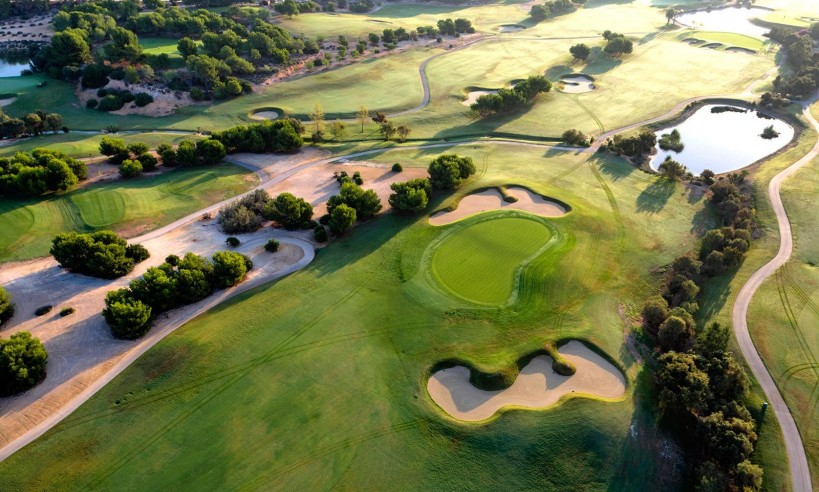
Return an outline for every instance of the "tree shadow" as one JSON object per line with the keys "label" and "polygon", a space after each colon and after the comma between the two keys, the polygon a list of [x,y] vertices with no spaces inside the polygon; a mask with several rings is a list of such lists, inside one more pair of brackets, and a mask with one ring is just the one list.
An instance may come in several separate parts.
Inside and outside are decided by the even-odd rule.
{"label": "tree shadow", "polygon": [[731,288],[731,284],[738,270],[737,269],[720,276],[711,278],[703,287],[698,299],[699,309],[695,317],[699,325],[711,319],[720,312],[728,301],[732,292]]}
{"label": "tree shadow", "polygon": [[678,184],[674,181],[662,178],[657,179],[638,195],[636,202],[638,212],[647,213],[651,214],[660,212],[665,206],[670,198],[674,193]]}
{"label": "tree shadow", "polygon": [[599,156],[593,157],[593,162],[597,164],[602,173],[608,176],[613,181],[618,181],[626,178],[632,175],[637,170],[634,165],[624,159],[612,157],[606,158]]}
{"label": "tree shadow", "polygon": [[544,74],[545,77],[550,80],[554,80],[558,79],[563,76],[574,72],[574,68],[570,65],[560,64],[562,65],[557,65],[550,68],[545,71]]}
{"label": "tree shadow", "polygon": [[613,58],[607,55],[599,45],[591,48],[590,60],[583,69],[583,73],[591,75],[597,75],[605,73],[617,67],[624,62],[619,58]]}

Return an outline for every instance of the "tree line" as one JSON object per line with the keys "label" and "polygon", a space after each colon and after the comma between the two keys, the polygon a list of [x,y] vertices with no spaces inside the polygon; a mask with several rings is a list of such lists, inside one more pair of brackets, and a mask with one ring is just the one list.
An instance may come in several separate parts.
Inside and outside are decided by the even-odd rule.
{"label": "tree line", "polygon": [[500,89],[495,94],[486,94],[479,97],[470,107],[471,110],[477,113],[482,117],[487,117],[495,114],[513,112],[519,110],[532,101],[538,94],[547,92],[551,90],[552,84],[544,76],[538,75],[533,75],[518,83],[511,89],[504,88]]}
{"label": "tree line", "polygon": [[551,0],[541,4],[536,4],[531,7],[529,14],[532,19],[537,22],[560,15],[573,12],[578,8],[586,3],[586,0]]}
{"label": "tree line", "polygon": [[114,279],[125,275],[131,272],[136,264],[147,259],[150,255],[146,248],[139,244],[131,244],[112,231],[98,231],[91,233],[82,233],[72,232],[59,234],[53,239],[50,253],[61,267],[71,272],[106,279]]}
{"label": "tree line", "polygon": [[47,113],[41,110],[23,114],[20,118],[10,116],[0,109],[0,138],[17,138],[25,136],[37,136],[49,131],[56,133],[61,130],[67,133],[68,129],[63,126],[63,117],[58,113]]}
{"label": "tree line", "polygon": [[39,148],[29,152],[17,152],[11,157],[0,157],[0,196],[17,195],[38,196],[48,192],[63,191],[86,179],[87,175],[87,169],[84,163],[76,159],[71,158],[60,152],[43,148]]}

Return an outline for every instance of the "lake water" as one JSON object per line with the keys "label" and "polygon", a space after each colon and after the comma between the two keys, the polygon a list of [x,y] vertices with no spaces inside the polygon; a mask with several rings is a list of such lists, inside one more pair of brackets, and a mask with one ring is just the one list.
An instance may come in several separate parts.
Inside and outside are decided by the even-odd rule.
{"label": "lake water", "polygon": [[715,9],[710,12],[700,11],[684,14],[677,17],[676,21],[680,24],[702,30],[728,32],[760,37],[767,33],[770,29],[750,23],[750,19],[763,17],[771,12],[767,9],[755,8],[743,8],[730,7],[722,9]]}
{"label": "lake water", "polygon": [[29,68],[29,65],[27,61],[10,61],[0,58],[0,77],[9,77],[20,76],[22,70]]}
{"label": "lake water", "polygon": [[[719,105],[705,105],[680,124],[656,132],[657,138],[676,129],[680,132],[684,150],[680,153],[662,150],[657,146],[657,153],[650,164],[654,170],[670,155],[673,159],[685,165],[695,175],[708,168],[716,173],[723,173],[740,169],[775,152],[790,142],[794,134],[794,129],[782,120],[758,116],[756,111],[733,106]],[[764,139],[760,136],[765,128],[771,124],[780,135],[773,139]],[[716,107],[730,107],[742,110],[743,112],[728,111],[717,113],[710,111]]]}

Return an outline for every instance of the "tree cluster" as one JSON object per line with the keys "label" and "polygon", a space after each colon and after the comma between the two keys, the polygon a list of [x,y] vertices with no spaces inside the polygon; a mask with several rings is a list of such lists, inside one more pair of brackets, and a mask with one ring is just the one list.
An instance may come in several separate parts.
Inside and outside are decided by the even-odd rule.
{"label": "tree cluster", "polygon": [[190,253],[181,258],[170,256],[161,266],[149,268],[143,276],[132,281],[128,287],[108,292],[105,298],[105,307],[102,313],[114,336],[123,339],[137,339],[144,335],[150,328],[153,319],[162,312],[184,305],[194,303],[207,297],[215,290],[231,287],[241,282],[253,265],[250,259],[244,255],[234,252],[221,251],[214,253],[210,261],[201,256]]}
{"label": "tree cluster", "polygon": [[355,211],[356,220],[366,220],[372,218],[383,208],[379,196],[372,190],[366,190],[352,182],[346,182],[341,184],[339,193],[330,197],[327,203],[327,210],[332,218],[333,212],[339,206],[344,205]]}
{"label": "tree cluster", "polygon": [[462,182],[476,172],[476,168],[471,157],[462,157],[455,154],[446,154],[438,157],[431,161],[428,167],[429,180],[432,187],[436,189],[455,189],[459,187]]}
{"label": "tree cluster", "polygon": [[13,302],[10,294],[0,285],[0,326],[7,321],[12,317],[15,311],[15,306]]}
{"label": "tree cluster", "polygon": [[288,230],[307,229],[314,227],[316,223],[312,220],[313,209],[310,203],[303,199],[286,192],[272,198],[265,190],[255,190],[255,191],[222,207],[219,212],[218,221],[222,230],[227,234],[252,232],[259,229],[265,220],[272,220]]}
{"label": "tree cluster", "polygon": [[45,378],[48,355],[40,340],[25,331],[14,333],[7,339],[0,338],[0,396],[10,396],[30,389]]}
{"label": "tree cluster", "polygon": [[423,211],[428,205],[432,190],[432,186],[429,179],[423,178],[417,178],[402,182],[397,182],[390,185],[393,192],[388,199],[390,206],[398,212],[415,213]]}
{"label": "tree cluster", "polygon": [[12,17],[23,16],[47,12],[50,8],[50,4],[49,0],[27,0],[23,1],[15,0],[0,0],[0,20],[4,20]]}
{"label": "tree cluster", "polygon": [[655,133],[647,129],[643,129],[638,134],[629,136],[621,134],[616,135],[606,143],[606,149],[613,152],[618,155],[623,154],[630,157],[649,155],[657,144],[657,139]]}
{"label": "tree cluster", "polygon": [[16,194],[37,196],[48,192],[63,191],[86,179],[87,171],[86,165],[80,161],[66,156],[60,152],[47,149],[38,148],[30,152],[18,152],[11,157],[0,158],[0,195]]}
{"label": "tree cluster", "polygon": [[562,136],[563,142],[570,145],[584,146],[588,146],[590,142],[590,137],[589,137],[579,130],[575,129],[569,129],[564,132]]}
{"label": "tree cluster", "polygon": [[684,149],[684,145],[682,141],[680,132],[676,129],[673,129],[670,133],[662,134],[659,140],[659,146],[662,150],[669,151],[673,151],[680,154]]}
{"label": "tree cluster", "polygon": [[99,231],[91,233],[80,233],[72,232],[60,234],[53,239],[50,253],[61,266],[69,271],[99,278],[108,279],[118,278],[132,271],[136,263],[143,261],[149,257],[148,250],[139,244],[129,244],[114,232],[108,231]]}
{"label": "tree cluster", "polygon": [[0,138],[16,138],[24,136],[35,136],[40,135],[47,131],[55,133],[64,129],[62,116],[58,113],[47,113],[42,110],[24,114],[18,118],[9,116],[0,109]]}
{"label": "tree cluster", "polygon": [[532,19],[537,22],[560,15],[573,12],[580,6],[584,5],[587,0],[551,0],[541,4],[532,6],[529,14]]}
{"label": "tree cluster", "polygon": [[239,152],[265,153],[270,152],[292,152],[298,150],[304,144],[301,135],[304,130],[303,125],[297,120],[289,118],[272,121],[268,120],[260,123],[248,125],[241,125],[219,132],[212,133],[210,139],[223,143],[228,153]]}
{"label": "tree cluster", "polygon": [[819,22],[813,24],[809,30],[794,32],[789,28],[775,27],[766,35],[782,44],[787,55],[787,60],[794,68],[794,73],[790,75],[778,75],[774,81],[774,87],[776,91],[784,95],[805,96],[814,92],[819,86],[819,56],[813,54],[813,40],[819,41]]}
{"label": "tree cluster", "polygon": [[613,57],[615,57],[632,53],[633,49],[633,42],[625,37],[625,35],[607,30],[602,34],[607,43],[602,50]]}
{"label": "tree cluster", "polygon": [[538,94],[550,91],[553,85],[544,76],[534,75],[518,83],[511,89],[501,88],[496,94],[488,94],[480,96],[475,103],[470,106],[470,109],[478,113],[481,117],[485,117],[499,113],[511,112],[519,110],[534,99]]}

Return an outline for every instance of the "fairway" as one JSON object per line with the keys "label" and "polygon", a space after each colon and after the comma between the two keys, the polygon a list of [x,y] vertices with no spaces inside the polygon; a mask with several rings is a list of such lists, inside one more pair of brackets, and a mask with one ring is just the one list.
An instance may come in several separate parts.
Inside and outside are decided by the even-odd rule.
{"label": "fairway", "polygon": [[58,233],[70,231],[91,231],[101,229],[111,229],[127,235],[135,235],[156,228],[211,204],[245,191],[257,182],[256,175],[234,165],[222,164],[208,168],[180,169],[130,180],[115,180],[39,199],[0,198],[0,262],[27,259],[47,255],[53,237]]}
{"label": "fairway", "polygon": [[444,238],[433,254],[431,268],[436,278],[448,291],[473,302],[484,304],[501,304],[506,303],[517,288],[519,271],[535,255],[541,252],[551,239],[553,233],[539,220],[508,214],[509,215],[492,214],[489,218],[485,217],[458,226]]}

